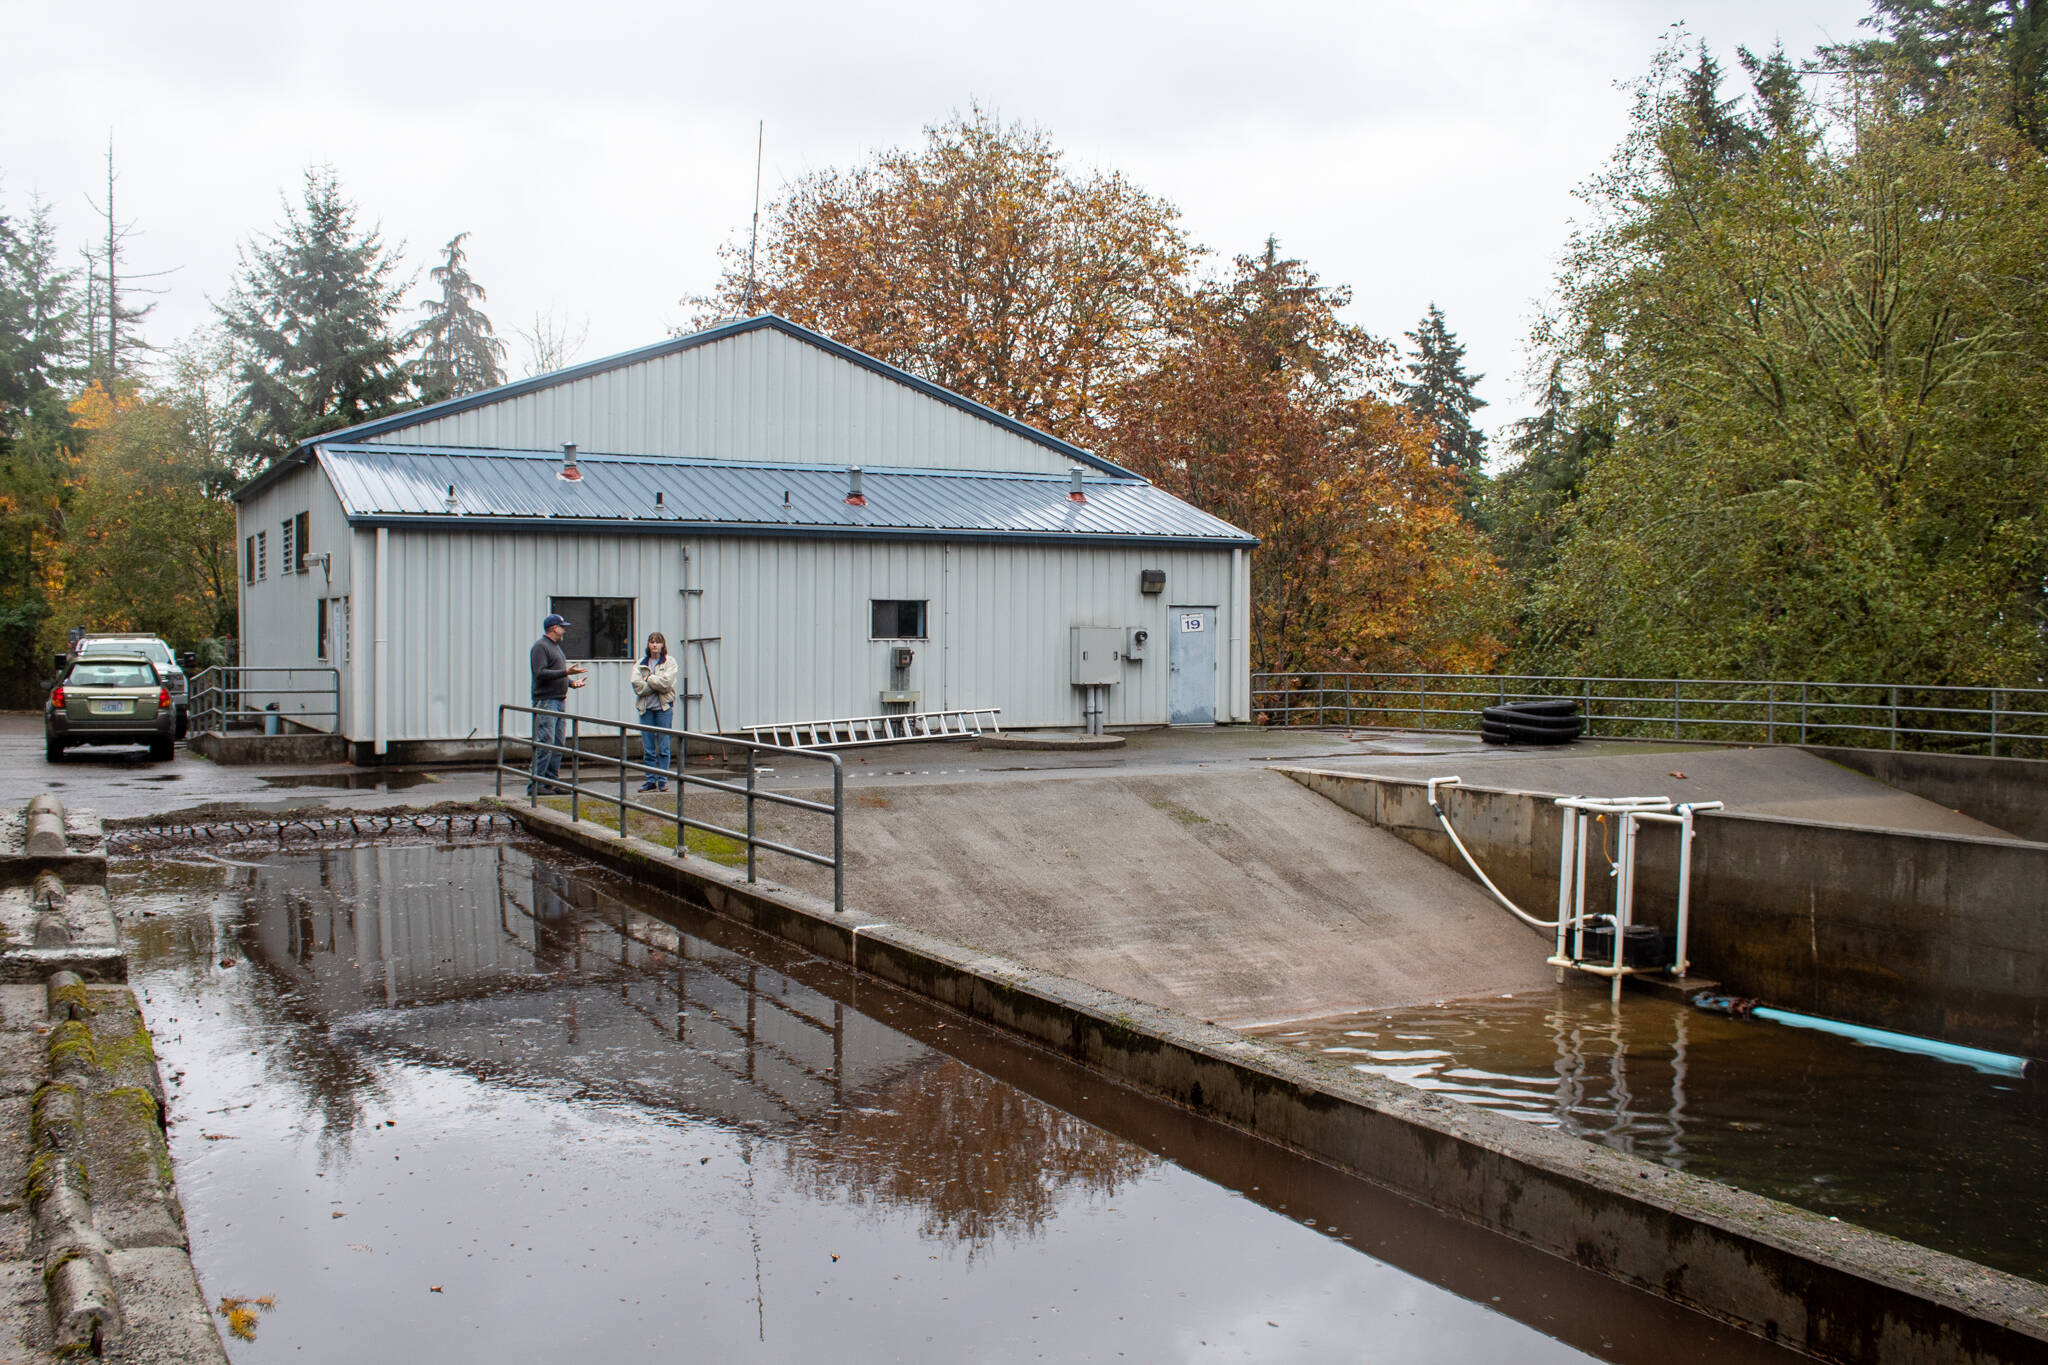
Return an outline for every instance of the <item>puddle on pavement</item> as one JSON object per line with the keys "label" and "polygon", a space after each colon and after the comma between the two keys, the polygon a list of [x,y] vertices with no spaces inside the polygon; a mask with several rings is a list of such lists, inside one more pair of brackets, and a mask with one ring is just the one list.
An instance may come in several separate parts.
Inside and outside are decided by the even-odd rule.
{"label": "puddle on pavement", "polygon": [[401,790],[438,781],[432,774],[416,771],[383,771],[369,769],[343,772],[265,776],[261,779],[268,787],[279,788],[321,787],[361,791],[384,791]]}
{"label": "puddle on pavement", "polygon": [[384,845],[252,855],[243,863],[126,860],[114,886],[136,950],[133,968],[172,1097],[172,1144],[199,1274],[209,1299],[274,1297],[254,1343],[228,1341],[232,1358],[558,1361],[585,1357],[744,1360],[1275,1359],[1409,1361],[1785,1361],[1780,1350],[1206,1121],[593,868],[518,844]]}
{"label": "puddle on pavement", "polygon": [[1676,1002],[1630,994],[1615,1008],[1606,987],[1567,986],[1510,1000],[1457,1002],[1265,1030],[1263,1034],[1385,1076],[1656,1161],[2038,1280],[2048,1281],[2048,1086],[1985,1074],[1935,1059],[1864,1046],[1814,1031],[1708,1014]]}

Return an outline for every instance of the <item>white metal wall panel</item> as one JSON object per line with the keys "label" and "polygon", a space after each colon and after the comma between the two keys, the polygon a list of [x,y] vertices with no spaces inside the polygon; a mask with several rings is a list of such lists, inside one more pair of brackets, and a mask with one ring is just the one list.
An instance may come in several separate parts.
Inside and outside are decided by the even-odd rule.
{"label": "white metal wall panel", "polygon": [[380,434],[377,442],[543,450],[571,441],[592,452],[758,461],[1064,473],[1073,463],[1056,451],[773,328],[763,328]]}
{"label": "white metal wall panel", "polygon": [[[1080,723],[1079,697],[1068,681],[1067,631],[1072,625],[1141,626],[1153,632],[1149,659],[1126,666],[1110,697],[1109,724],[1158,724],[1167,720],[1167,602],[1216,605],[1219,636],[1228,641],[1233,611],[1229,551],[1168,551],[746,538],[683,541],[668,537],[409,531],[390,533],[391,604],[388,740],[458,740],[494,734],[497,703],[527,701],[527,654],[552,595],[635,597],[637,633],[658,629],[683,648],[682,555],[688,545],[691,581],[705,590],[690,609],[689,635],[717,640],[687,656],[693,692],[717,694],[692,706],[691,721],[699,728],[873,714],[890,680],[890,651],[902,643],[917,653],[908,681],[928,707],[1000,706],[1005,726],[1066,726]],[[628,662],[592,662],[589,686],[571,695],[571,712],[603,718],[631,718]],[[870,601],[880,598],[925,599],[930,638],[913,642],[870,639]],[[1218,716],[1241,716],[1246,680],[1224,655],[1218,678]],[[1149,596],[1138,591],[1140,569],[1165,569],[1168,592]]]}
{"label": "white metal wall panel", "polygon": [[[316,658],[317,602],[322,598],[351,600],[347,618],[355,618],[351,581],[350,530],[338,499],[323,472],[309,463],[237,507],[236,573],[241,579],[240,633],[243,665],[303,668],[337,667],[342,670],[341,707],[344,734],[349,731],[351,686],[345,655],[358,653],[347,649],[337,634],[332,664]],[[310,516],[305,552],[332,556],[326,568],[316,565],[305,573],[284,573],[282,537],[283,522],[301,512]],[[252,584],[245,579],[245,539],[260,530],[266,535],[267,561],[265,578]],[[257,693],[248,698],[254,709],[274,700],[286,714],[317,702],[315,698]],[[312,680],[296,680],[293,687],[313,687]],[[325,729],[329,721],[308,721]],[[272,675],[253,675],[252,682]]]}

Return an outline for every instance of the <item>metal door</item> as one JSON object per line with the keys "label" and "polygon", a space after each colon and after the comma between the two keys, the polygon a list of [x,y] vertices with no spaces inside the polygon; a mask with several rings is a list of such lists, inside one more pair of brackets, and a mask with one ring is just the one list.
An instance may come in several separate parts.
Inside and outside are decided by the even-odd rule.
{"label": "metal door", "polygon": [[1172,725],[1211,725],[1215,724],[1217,688],[1215,632],[1216,610],[1212,607],[1169,607],[1168,619],[1170,672],[1169,714]]}

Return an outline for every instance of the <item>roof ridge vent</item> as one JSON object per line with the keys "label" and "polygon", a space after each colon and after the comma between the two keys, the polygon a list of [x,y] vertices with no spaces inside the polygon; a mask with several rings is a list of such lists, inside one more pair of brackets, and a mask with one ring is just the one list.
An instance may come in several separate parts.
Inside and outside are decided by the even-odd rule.
{"label": "roof ridge vent", "polygon": [[573,442],[565,442],[562,446],[562,456],[563,466],[558,477],[565,481],[580,481],[582,477],[577,464],[578,445]]}

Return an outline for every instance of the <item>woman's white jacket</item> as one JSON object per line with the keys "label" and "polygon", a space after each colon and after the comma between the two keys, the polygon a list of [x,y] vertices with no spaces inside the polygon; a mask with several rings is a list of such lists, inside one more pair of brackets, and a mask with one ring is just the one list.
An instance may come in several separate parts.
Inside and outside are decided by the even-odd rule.
{"label": "woman's white jacket", "polygon": [[635,664],[631,682],[639,711],[666,710],[674,705],[677,687],[677,667],[673,658],[665,656],[653,665]]}

